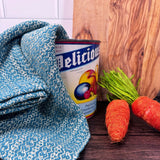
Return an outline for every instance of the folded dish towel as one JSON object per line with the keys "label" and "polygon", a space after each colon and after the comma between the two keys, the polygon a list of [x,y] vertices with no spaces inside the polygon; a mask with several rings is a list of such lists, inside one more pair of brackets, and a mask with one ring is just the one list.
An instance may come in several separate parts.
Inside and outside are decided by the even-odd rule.
{"label": "folded dish towel", "polygon": [[17,25],[0,34],[0,157],[3,159],[18,159],[27,160],[31,159],[42,160],[76,159],[87,143],[90,137],[87,121],[78,105],[76,105],[70,97],[62,81],[55,56],[55,39],[69,39],[65,31],[61,25],[51,25],[45,22],[38,21],[34,20],[35,21],[28,21]]}

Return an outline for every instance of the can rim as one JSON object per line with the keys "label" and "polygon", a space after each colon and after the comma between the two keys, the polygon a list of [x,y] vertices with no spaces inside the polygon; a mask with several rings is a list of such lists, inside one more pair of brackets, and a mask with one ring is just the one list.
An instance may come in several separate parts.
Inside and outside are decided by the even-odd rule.
{"label": "can rim", "polygon": [[100,41],[98,40],[93,40],[79,39],[59,39],[61,40],[56,40],[55,43],[58,44],[100,44]]}

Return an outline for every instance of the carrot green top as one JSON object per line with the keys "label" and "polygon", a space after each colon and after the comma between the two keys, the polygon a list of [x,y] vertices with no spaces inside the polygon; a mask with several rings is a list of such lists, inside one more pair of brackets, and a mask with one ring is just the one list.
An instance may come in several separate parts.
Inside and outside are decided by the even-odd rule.
{"label": "carrot green top", "polygon": [[108,92],[106,96],[107,96],[108,101],[110,101],[114,99],[121,99],[125,100],[130,104],[132,104],[139,96],[138,92],[137,92],[136,88],[131,81],[134,76],[133,74],[131,78],[130,78],[119,68],[117,68],[117,71],[113,70],[109,72],[107,72],[103,71],[104,75],[105,76],[100,76],[100,81],[98,83],[100,86],[106,89],[107,89]]}

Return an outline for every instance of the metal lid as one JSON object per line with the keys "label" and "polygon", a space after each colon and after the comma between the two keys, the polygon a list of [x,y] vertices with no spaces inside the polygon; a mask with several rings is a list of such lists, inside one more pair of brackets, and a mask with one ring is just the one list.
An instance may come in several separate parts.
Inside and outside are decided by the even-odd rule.
{"label": "metal lid", "polygon": [[87,40],[83,39],[85,40],[73,39],[62,39],[60,40],[56,40],[55,43],[58,44],[100,44],[100,41],[98,40]]}

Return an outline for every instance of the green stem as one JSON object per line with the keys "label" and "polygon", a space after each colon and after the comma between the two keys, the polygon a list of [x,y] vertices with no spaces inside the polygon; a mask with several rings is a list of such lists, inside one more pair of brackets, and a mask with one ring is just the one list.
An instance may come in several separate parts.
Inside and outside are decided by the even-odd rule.
{"label": "green stem", "polygon": [[98,83],[100,86],[106,89],[107,89],[108,93],[107,94],[107,99],[110,101],[114,99],[121,99],[125,100],[130,104],[132,104],[134,100],[138,98],[139,96],[139,95],[136,89],[131,80],[134,76],[133,74],[131,78],[130,78],[119,68],[117,68],[117,71],[113,70],[107,73],[108,72],[103,71],[104,76],[100,76],[100,81]]}

